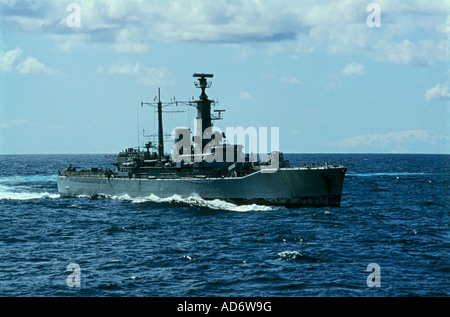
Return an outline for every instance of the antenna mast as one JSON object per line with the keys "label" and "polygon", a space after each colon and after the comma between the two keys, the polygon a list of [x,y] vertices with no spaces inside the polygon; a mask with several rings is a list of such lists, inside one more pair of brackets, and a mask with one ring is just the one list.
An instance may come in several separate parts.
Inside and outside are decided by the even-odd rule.
{"label": "antenna mast", "polygon": [[163,158],[164,154],[164,148],[163,131],[162,112],[162,104],[160,96],[160,88],[158,88],[158,108],[157,106],[158,114],[158,156],[160,161]]}
{"label": "antenna mast", "polygon": [[[157,108],[158,116],[158,160],[160,160],[161,161],[164,156],[164,146],[163,131],[162,110],[162,104],[160,96],[160,88],[158,88],[158,102],[156,103]],[[151,103],[141,102],[141,108],[144,104],[154,106],[155,104],[155,103]]]}
{"label": "antenna mast", "polygon": [[[195,82],[195,86],[201,89],[201,94],[198,101],[175,101],[175,97],[172,102],[164,102],[165,106],[173,104],[177,105],[182,104],[197,107],[197,119],[202,119],[202,125],[201,130],[202,136],[206,129],[212,126],[212,120],[222,120],[222,113],[226,110],[213,110],[219,114],[216,116],[211,116],[211,104],[216,104],[216,102],[208,99],[205,90],[211,87],[212,83],[211,81],[207,81],[207,78],[213,78],[214,74],[194,73],[192,77],[198,78],[198,82]],[[158,116],[158,155],[160,161],[164,156],[164,140],[162,116],[163,109],[163,104],[160,97],[160,88],[158,88],[158,102],[149,103],[145,102],[141,102],[141,106],[145,105],[150,105],[157,108]],[[203,150],[209,140],[202,138],[202,148]],[[185,112],[183,111],[163,111],[166,112]]]}

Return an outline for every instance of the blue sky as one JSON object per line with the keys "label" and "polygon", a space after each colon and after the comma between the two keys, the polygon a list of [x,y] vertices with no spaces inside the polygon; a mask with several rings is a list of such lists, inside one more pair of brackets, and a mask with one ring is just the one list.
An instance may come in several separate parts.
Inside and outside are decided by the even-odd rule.
{"label": "blue sky", "polygon": [[[449,63],[450,5],[448,1],[377,1],[381,26],[369,27],[366,19],[376,11],[366,11],[370,1],[353,0],[337,1],[262,0],[226,1],[177,0],[169,1],[72,1],[79,7],[80,27],[66,22],[79,11],[66,11],[70,1],[7,1],[0,2],[0,154],[52,153],[116,153],[125,148],[138,146],[138,129],[149,134],[156,131],[153,108],[140,108],[140,101],[152,101],[161,86],[162,100],[188,100],[199,95],[199,90],[194,88],[192,74],[196,72],[214,73],[213,85],[208,92],[209,97],[219,101],[218,109],[226,109],[223,120],[214,123],[224,131],[228,127],[279,127],[281,152],[297,153],[450,153],[450,67]],[[164,127],[169,134],[173,127],[191,125],[195,115],[192,109],[185,113],[164,115]]]}

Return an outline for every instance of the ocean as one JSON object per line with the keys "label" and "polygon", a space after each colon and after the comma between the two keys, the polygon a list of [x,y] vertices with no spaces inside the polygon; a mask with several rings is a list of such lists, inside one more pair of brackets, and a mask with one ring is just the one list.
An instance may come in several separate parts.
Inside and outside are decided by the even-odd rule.
{"label": "ocean", "polygon": [[194,196],[184,200],[176,196],[164,199],[153,196],[132,199],[128,197],[83,197],[63,198],[58,195],[56,184],[56,171],[71,164],[77,167],[108,167],[115,158],[111,155],[0,155],[0,297],[234,297],[449,297],[449,197],[450,155],[356,154],[284,154],[294,166],[316,162],[347,163],[348,168],[340,207],[292,208],[252,205],[238,206],[218,200],[208,202]]}

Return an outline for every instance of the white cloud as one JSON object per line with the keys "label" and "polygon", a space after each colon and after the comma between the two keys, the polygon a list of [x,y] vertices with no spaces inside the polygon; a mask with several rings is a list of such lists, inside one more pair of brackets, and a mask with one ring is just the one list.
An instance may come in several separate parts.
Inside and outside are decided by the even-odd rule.
{"label": "white cloud", "polygon": [[78,0],[81,10],[81,28],[69,28],[65,22],[68,14],[65,10],[66,5],[57,0],[37,2],[6,1],[0,4],[2,15],[2,30],[52,36],[58,41],[57,46],[68,50],[75,45],[107,45],[112,50],[130,53],[141,53],[147,51],[153,42],[205,42],[235,45],[237,50],[249,52],[244,47],[253,47],[255,43],[272,54],[299,54],[316,52],[322,50],[332,54],[363,54],[381,62],[409,65],[429,65],[435,62],[448,61],[448,38],[450,21],[448,15],[448,5],[445,0],[429,2],[417,1],[390,1],[380,0],[382,27],[370,29],[366,24],[368,13],[366,9],[368,3],[360,0],[331,1],[323,0],[307,0],[263,1],[257,0],[235,1],[222,0],[212,1],[203,0],[189,1],[184,0],[162,1],[122,0],[109,1]]}
{"label": "white cloud", "polygon": [[342,72],[343,75],[347,76],[351,76],[355,75],[360,76],[364,74],[365,73],[365,69],[363,65],[360,63],[354,62],[345,66]]}
{"label": "white cloud", "polygon": [[448,40],[427,39],[414,42],[408,39],[404,39],[401,41],[394,41],[389,39],[385,39],[377,41],[373,49],[375,59],[382,62],[403,65],[410,65],[427,66],[432,65],[434,62],[449,61],[448,46]]}
{"label": "white cloud", "polygon": [[247,100],[252,98],[252,95],[248,92],[242,91],[244,92],[240,92],[240,99],[243,100]]}
{"label": "white cloud", "polygon": [[437,99],[446,99],[450,98],[450,94],[448,85],[438,83],[433,87],[425,91],[425,98],[428,102],[429,101]]}
{"label": "white cloud", "polygon": [[155,69],[154,68],[150,68],[145,66],[140,63],[130,64],[132,63],[125,63],[121,64],[114,64],[109,67],[109,72],[110,74],[131,75],[139,75],[151,73],[155,71]]}
{"label": "white cloud", "polygon": [[14,119],[16,120],[12,120],[2,121],[2,123],[0,125],[1,128],[12,128],[26,125],[30,124],[30,122],[24,119]]}
{"label": "white cloud", "polygon": [[289,85],[300,85],[300,83],[298,79],[294,77],[287,77],[289,78],[284,77],[280,79],[281,83]]}
{"label": "white cloud", "polygon": [[96,70],[98,74],[102,74],[106,72],[110,74],[117,75],[128,75],[137,76],[137,83],[148,86],[167,85],[171,84],[171,76],[167,68],[163,67],[150,67],[146,66],[141,63],[130,63],[126,62],[124,63],[119,63],[110,65],[105,71],[105,67],[100,67]]}
{"label": "white cloud", "polygon": [[6,72],[24,74],[43,74],[50,75],[58,72],[38,61],[35,57],[29,56],[27,57],[23,56],[23,51],[19,48],[17,48],[6,52],[0,51],[0,70]]}
{"label": "white cloud", "polygon": [[148,43],[143,42],[140,33],[141,30],[137,28],[124,28],[118,32],[113,45],[113,49],[119,52],[124,53],[142,53],[147,51],[149,47]]}
{"label": "white cloud", "polygon": [[425,144],[439,146],[448,150],[449,148],[450,136],[440,135],[430,130],[422,130],[407,130],[395,132],[391,132],[384,134],[371,134],[353,137],[344,139],[338,142],[339,146],[345,149],[370,149],[376,152],[382,151],[387,152],[406,152],[419,144]]}

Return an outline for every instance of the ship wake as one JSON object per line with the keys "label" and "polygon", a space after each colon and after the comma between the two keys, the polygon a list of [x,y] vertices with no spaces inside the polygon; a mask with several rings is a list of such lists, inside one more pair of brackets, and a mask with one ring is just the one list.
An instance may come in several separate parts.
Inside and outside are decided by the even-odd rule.
{"label": "ship wake", "polygon": [[242,205],[238,205],[222,200],[218,199],[210,200],[206,200],[195,194],[188,197],[182,197],[178,195],[174,195],[169,197],[162,198],[152,194],[151,195],[144,197],[133,198],[127,195],[119,196],[114,196],[110,198],[121,200],[126,200],[136,204],[149,202],[154,203],[165,203],[187,205],[195,207],[206,208],[214,210],[220,210],[238,212],[265,211],[273,211],[275,207],[271,206],[260,205],[254,204]]}
{"label": "ship wake", "polygon": [[53,187],[56,176],[50,176],[32,175],[30,176],[13,176],[0,178],[0,201],[5,200],[19,200],[23,201],[27,200],[50,199],[55,199],[60,197],[60,195],[52,192],[49,183]]}

